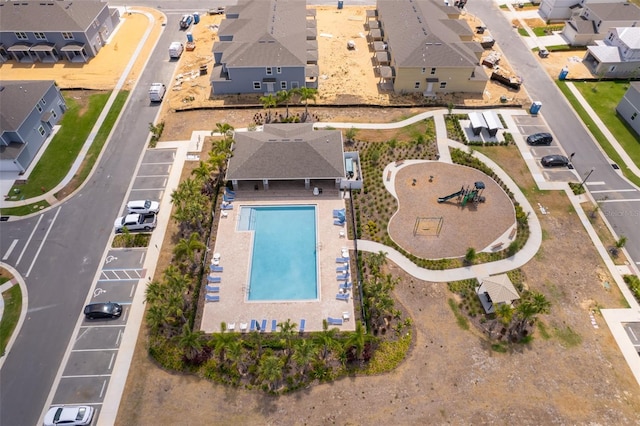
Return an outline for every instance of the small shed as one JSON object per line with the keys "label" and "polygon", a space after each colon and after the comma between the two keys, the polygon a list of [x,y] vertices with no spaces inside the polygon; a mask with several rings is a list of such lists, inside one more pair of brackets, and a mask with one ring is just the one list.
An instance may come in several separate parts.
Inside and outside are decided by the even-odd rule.
{"label": "small shed", "polygon": [[495,111],[483,111],[482,115],[486,124],[486,127],[491,137],[495,137],[499,129],[504,129],[501,122]]}
{"label": "small shed", "polygon": [[494,313],[496,305],[505,304],[510,304],[515,300],[521,298],[506,273],[501,275],[491,276],[483,279],[481,285],[475,289],[484,309],[487,314]]}
{"label": "small shed", "polygon": [[477,112],[472,112],[468,114],[470,121],[470,125],[474,135],[477,136],[482,132],[482,129],[486,127],[485,121],[481,113]]}

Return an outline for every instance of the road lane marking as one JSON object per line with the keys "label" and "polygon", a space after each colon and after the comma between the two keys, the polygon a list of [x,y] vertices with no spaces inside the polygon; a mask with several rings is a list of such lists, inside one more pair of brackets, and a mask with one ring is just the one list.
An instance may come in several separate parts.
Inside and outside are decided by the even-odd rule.
{"label": "road lane marking", "polygon": [[41,251],[43,246],[46,241],[51,230],[61,210],[61,207],[59,207],[56,212],[44,237],[34,257],[30,267],[25,275],[27,277],[29,277],[31,271],[34,266],[37,259]]}
{"label": "road lane marking", "polygon": [[92,375],[64,375],[60,377],[63,378],[86,378],[105,377],[109,377],[112,375],[110,374],[94,374]]}
{"label": "road lane marking", "polygon": [[593,194],[601,193],[616,192],[634,192],[638,190],[634,189],[611,189],[609,190],[603,190],[589,191]]}
{"label": "road lane marking", "polygon": [[45,215],[40,215],[36,224],[34,227],[32,232],[27,240],[27,241],[16,263],[16,267],[19,264],[31,240],[41,221],[44,216]]}
{"label": "road lane marking", "polygon": [[636,202],[640,201],[640,199],[620,199],[612,200],[614,199],[610,199],[606,200],[600,200],[597,202],[602,203],[607,203],[626,202]]}
{"label": "road lane marking", "polygon": [[111,351],[116,351],[120,348],[98,348],[96,349],[74,349],[70,352],[92,352]]}
{"label": "road lane marking", "polygon": [[2,259],[3,260],[7,260],[15,247],[19,239],[14,239],[7,251],[5,255]]}
{"label": "road lane marking", "polygon": [[592,182],[587,182],[583,184],[589,186],[600,185],[604,185],[607,183],[603,181],[594,181]]}

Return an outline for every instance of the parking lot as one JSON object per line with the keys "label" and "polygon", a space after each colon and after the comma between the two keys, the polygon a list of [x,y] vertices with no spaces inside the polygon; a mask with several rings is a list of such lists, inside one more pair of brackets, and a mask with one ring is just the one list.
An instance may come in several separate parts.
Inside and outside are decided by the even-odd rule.
{"label": "parking lot", "polygon": [[[116,319],[89,320],[83,317],[77,330],[59,381],[56,386],[52,404],[90,405],[96,408],[96,419],[99,414],[110,380],[128,320],[129,308],[138,287],[151,277],[143,267],[148,250],[156,250],[155,246],[148,248],[112,248],[107,251],[93,287],[88,303],[109,302],[117,302],[123,306],[122,315]],[[146,151],[134,180],[127,201],[145,199],[162,201],[175,156],[175,149],[155,149]],[[123,208],[122,214],[126,213]]]}

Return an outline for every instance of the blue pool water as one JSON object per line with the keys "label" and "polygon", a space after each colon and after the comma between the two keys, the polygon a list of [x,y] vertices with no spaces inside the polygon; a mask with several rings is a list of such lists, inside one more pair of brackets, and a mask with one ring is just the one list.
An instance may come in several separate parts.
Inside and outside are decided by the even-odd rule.
{"label": "blue pool water", "polygon": [[253,245],[251,259],[248,301],[303,300],[317,299],[316,211],[315,206],[261,206],[259,207],[242,207],[238,229],[253,231]]}

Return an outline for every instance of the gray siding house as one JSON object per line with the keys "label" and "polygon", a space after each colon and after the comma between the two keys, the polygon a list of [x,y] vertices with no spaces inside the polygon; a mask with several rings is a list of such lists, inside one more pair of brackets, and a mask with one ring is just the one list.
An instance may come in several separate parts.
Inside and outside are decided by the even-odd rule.
{"label": "gray siding house", "polygon": [[258,1],[240,0],[237,5],[225,8],[225,16],[218,29],[219,41],[214,44],[213,49],[214,64],[211,78],[212,94],[217,95],[247,93],[264,94],[303,87],[318,88],[318,46],[316,37],[317,27],[314,9],[307,10],[305,1],[297,0],[264,0]]}
{"label": "gray siding house", "polygon": [[51,134],[54,126],[60,121],[66,109],[65,101],[54,81],[0,81],[0,171],[24,173],[46,140]]}
{"label": "gray siding house", "polygon": [[632,82],[630,86],[616,108],[616,110],[622,119],[632,127],[636,134],[640,136],[640,82]]}
{"label": "gray siding house", "polygon": [[14,60],[18,62],[31,63],[35,62],[54,63],[60,60],[67,60],[71,62],[86,62],[97,54],[120,21],[118,9],[109,8],[107,4],[96,0],[78,0],[74,1],[60,0],[21,0],[0,2],[0,61]]}
{"label": "gray siding house", "polygon": [[567,22],[562,32],[562,34],[572,46],[587,46],[605,38],[611,28],[637,27],[640,23],[640,8],[631,3],[590,3],[581,8],[577,8],[574,12],[573,16]]}

